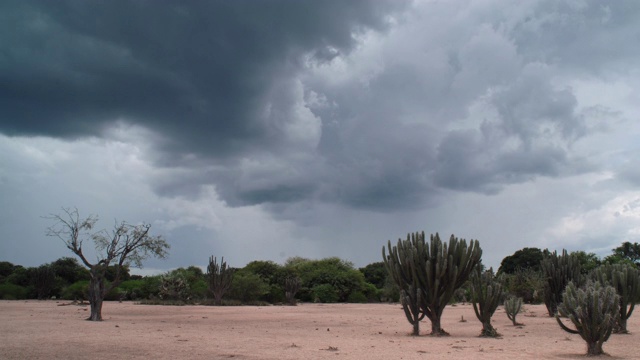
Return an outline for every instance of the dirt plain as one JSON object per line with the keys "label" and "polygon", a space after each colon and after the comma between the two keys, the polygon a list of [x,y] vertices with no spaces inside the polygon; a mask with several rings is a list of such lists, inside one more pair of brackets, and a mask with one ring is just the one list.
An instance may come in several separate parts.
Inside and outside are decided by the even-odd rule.
{"label": "dirt plain", "polygon": [[[103,309],[104,322],[87,322],[88,305],[72,305],[64,301],[0,301],[0,359],[84,359],[88,358],[123,359],[431,359],[577,359],[585,358],[586,344],[580,337],[562,331],[553,318],[548,318],[544,305],[528,305],[517,319],[525,326],[513,326],[501,307],[494,316],[493,324],[503,336],[498,339],[478,337],[481,326],[468,303],[445,308],[442,327],[452,335],[447,337],[431,337],[426,335],[431,329],[427,318],[421,324],[421,337],[410,336],[411,326],[407,321],[399,304],[301,304],[297,306],[223,307],[199,306],[161,306],[141,305],[130,302],[105,302]],[[633,315],[628,324],[630,335],[613,335],[604,345],[607,359],[640,359],[640,319]]]}

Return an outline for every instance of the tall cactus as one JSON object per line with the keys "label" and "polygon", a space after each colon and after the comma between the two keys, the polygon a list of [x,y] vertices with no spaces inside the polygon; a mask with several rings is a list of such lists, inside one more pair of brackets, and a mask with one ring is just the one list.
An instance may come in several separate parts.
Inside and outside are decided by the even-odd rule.
{"label": "tall cactus", "polygon": [[211,255],[207,269],[208,286],[210,291],[213,293],[215,304],[219,306],[222,302],[222,298],[227,290],[231,287],[233,276],[233,269],[229,268],[222,256],[220,265],[217,263],[217,259]]}
{"label": "tall cactus", "polygon": [[[558,307],[558,314],[556,314],[556,319],[561,328],[566,331],[573,334],[579,334],[587,343],[587,355],[600,355],[604,353],[602,347],[603,343],[609,339],[617,319],[619,308],[619,297],[613,287],[609,286],[603,286],[598,282],[588,282],[584,290],[578,289],[571,281],[567,286],[562,298],[562,302]],[[568,328],[559,317],[561,316],[568,317],[573,324],[575,329]]]}
{"label": "tall cactus", "polygon": [[431,335],[437,336],[448,335],[441,327],[441,317],[444,309],[453,296],[455,291],[465,283],[474,268],[480,261],[482,253],[477,240],[471,240],[468,246],[465,239],[459,239],[452,235],[448,244],[441,241],[438,234],[431,235],[429,244],[426,243],[424,232],[408,235],[405,241],[399,240],[397,247],[392,247],[388,242],[389,256],[385,254],[383,247],[383,258],[391,276],[401,290],[404,309],[408,319],[414,326],[414,335],[417,328],[416,323],[426,316],[431,321],[432,329]]}
{"label": "tall cactus", "polygon": [[504,293],[503,286],[495,277],[492,269],[482,272],[480,264],[472,273],[470,278],[471,282],[471,293],[473,309],[478,319],[482,323],[483,327],[480,336],[485,337],[496,337],[501,336],[491,324],[491,318],[502,301],[504,297]]}
{"label": "tall cactus", "polygon": [[416,243],[420,242],[424,243],[424,233],[417,233],[413,234],[408,234],[406,240],[399,239],[396,246],[391,247],[391,241],[388,241],[388,245],[389,255],[386,255],[384,246],[382,250],[383,260],[386,268],[393,281],[400,290],[400,300],[407,319],[413,326],[413,330],[412,335],[416,336],[419,335],[419,323],[425,316],[420,307],[421,301],[421,292],[413,267],[414,252],[416,251]]}
{"label": "tall cactus", "polygon": [[510,296],[505,300],[504,305],[505,311],[509,320],[511,320],[514,326],[523,325],[516,321],[516,316],[520,311],[522,307],[523,299],[520,297]]}
{"label": "tall cactus", "polygon": [[287,277],[284,281],[285,296],[289,305],[295,306],[297,303],[295,296],[299,289],[301,285],[301,281],[299,277],[295,276],[290,276],[292,277]]}
{"label": "tall cactus", "polygon": [[427,317],[431,320],[432,328],[432,335],[439,336],[449,334],[441,328],[441,317],[444,309],[451,299],[455,291],[467,281],[471,273],[481,259],[482,251],[477,240],[471,240],[467,247],[466,240],[457,238],[452,234],[448,244],[441,241],[438,233],[430,236],[430,244],[426,247],[424,242],[420,243],[414,258],[415,267],[419,285],[422,290],[421,308]]}
{"label": "tall cactus", "polygon": [[607,264],[599,267],[592,273],[595,280],[611,286],[615,289],[620,298],[619,310],[619,314],[616,326],[614,328],[614,333],[628,333],[627,326],[627,321],[633,312],[636,302],[640,301],[640,272],[635,266],[624,264]]}
{"label": "tall cactus", "polygon": [[556,251],[552,253],[546,253],[541,263],[542,270],[545,277],[544,299],[550,318],[556,314],[558,305],[562,300],[562,295],[568,283],[573,282],[578,286],[581,286],[583,277],[581,273],[581,267],[578,258],[574,255],[569,254],[563,249],[562,254],[558,255]]}

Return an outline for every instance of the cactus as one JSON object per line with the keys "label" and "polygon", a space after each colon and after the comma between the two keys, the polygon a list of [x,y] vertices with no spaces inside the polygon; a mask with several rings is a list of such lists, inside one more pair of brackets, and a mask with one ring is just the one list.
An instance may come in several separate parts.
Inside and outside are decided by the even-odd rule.
{"label": "cactus", "polygon": [[576,255],[570,255],[563,248],[562,255],[558,256],[557,252],[549,253],[545,253],[543,260],[541,262],[541,267],[545,278],[544,299],[550,318],[556,314],[558,305],[562,299],[562,295],[568,283],[571,281],[579,287],[582,283],[581,267]]}
{"label": "cactus", "polygon": [[295,306],[296,304],[296,300],[295,296],[299,289],[301,284],[300,278],[296,277],[290,277],[286,278],[284,282],[285,296],[289,304]]}
{"label": "cactus", "polygon": [[636,302],[640,301],[640,272],[635,266],[624,264],[615,264],[613,265],[608,264],[598,267],[592,274],[593,278],[603,284],[607,284],[615,288],[620,298],[619,310],[619,314],[616,325],[614,328],[614,333],[628,333],[627,326],[627,321],[633,312]]}
{"label": "cactus", "polygon": [[224,294],[231,286],[233,278],[233,269],[229,268],[222,256],[220,265],[217,263],[217,259],[211,255],[207,270],[208,286],[214,297],[215,305],[221,305]]}
{"label": "cactus", "polygon": [[397,246],[392,247],[390,240],[388,243],[389,254],[387,257],[384,246],[382,252],[384,264],[391,278],[400,290],[400,300],[407,319],[413,326],[413,330],[412,335],[416,336],[419,335],[419,323],[425,316],[420,307],[421,297],[421,291],[418,286],[417,279],[414,273],[412,262],[413,262],[416,241],[422,241],[424,244],[424,233],[421,235],[417,233],[408,235],[406,240],[398,240]]}
{"label": "cactus", "polygon": [[505,300],[504,305],[505,311],[508,317],[512,322],[514,326],[521,325],[523,324],[517,322],[516,319],[517,314],[520,312],[522,306],[523,300],[521,297],[510,296]]}
{"label": "cactus", "polygon": [[[573,282],[569,282],[562,297],[562,302],[558,307],[558,314],[556,314],[556,319],[561,328],[566,331],[573,334],[579,334],[587,344],[587,355],[600,355],[604,353],[602,347],[603,343],[608,340],[612,332],[614,326],[617,320],[619,308],[619,297],[614,288],[608,285],[604,286],[597,282],[588,282],[584,290],[576,287]],[[575,327],[575,329],[568,328],[559,317],[561,316],[568,317]]]}
{"label": "cactus", "polygon": [[470,277],[471,283],[471,293],[473,309],[478,319],[482,323],[483,327],[480,336],[485,337],[496,337],[501,336],[491,324],[491,318],[502,301],[504,296],[503,287],[501,283],[496,280],[492,269],[482,272],[480,264],[472,273]]}
{"label": "cactus", "polygon": [[189,301],[189,285],[187,280],[184,275],[178,274],[169,274],[161,277],[161,282],[159,288],[159,297],[164,300],[185,301]]}
{"label": "cactus", "polygon": [[454,292],[465,283],[474,267],[480,262],[482,252],[477,241],[472,239],[468,247],[464,239],[460,240],[452,235],[448,244],[442,242],[437,234],[431,235],[429,245],[425,241],[425,236],[424,232],[407,235],[407,240],[399,240],[397,246],[392,248],[389,240],[389,256],[385,256],[385,250],[383,246],[383,257],[385,264],[395,283],[399,286],[404,309],[408,319],[414,326],[414,334],[416,334],[417,324],[425,315],[430,319],[432,327],[431,335],[437,336],[448,335],[441,327],[441,320],[442,312],[453,296]]}

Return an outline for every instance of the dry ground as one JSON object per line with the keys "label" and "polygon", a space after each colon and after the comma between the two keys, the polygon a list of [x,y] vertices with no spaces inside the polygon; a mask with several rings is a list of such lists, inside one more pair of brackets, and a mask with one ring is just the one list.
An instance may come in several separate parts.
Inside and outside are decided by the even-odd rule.
{"label": "dry ground", "polygon": [[[411,328],[398,304],[303,304],[295,307],[279,306],[254,307],[154,306],[112,302],[105,303],[103,310],[105,322],[84,322],[88,314],[88,306],[68,305],[63,301],[0,301],[0,359],[77,359],[94,358],[117,359],[442,359],[571,359],[584,357],[586,345],[579,336],[566,333],[547,315],[543,305],[527,306],[517,319],[526,326],[513,327],[501,307],[494,316],[493,324],[504,337],[500,339],[477,338],[481,327],[470,305],[449,306],[444,311],[443,326],[452,335],[448,337],[408,336]],[[613,335],[604,346],[608,359],[640,359],[640,314],[631,318],[628,325],[631,335]],[[421,324],[424,334],[431,329],[426,318]]]}

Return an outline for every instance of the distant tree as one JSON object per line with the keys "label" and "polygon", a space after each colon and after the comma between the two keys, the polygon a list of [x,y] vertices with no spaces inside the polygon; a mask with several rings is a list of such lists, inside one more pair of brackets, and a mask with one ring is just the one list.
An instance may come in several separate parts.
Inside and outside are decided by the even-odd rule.
{"label": "distant tree", "polygon": [[[303,259],[291,263],[287,262],[290,270],[299,277],[301,282],[300,293],[300,298],[304,301],[312,301],[316,300],[322,302],[322,299],[331,299],[332,301],[343,302],[347,301],[350,295],[355,292],[362,291],[365,283],[363,274],[360,271],[356,270],[351,262],[343,260],[337,257],[331,257],[319,260],[313,260]],[[319,288],[315,288],[320,285],[331,285],[331,287],[325,286]],[[327,293],[334,292],[334,296]],[[317,295],[322,293],[322,297]]]}
{"label": "distant tree", "polygon": [[229,297],[240,301],[244,303],[250,303],[258,301],[261,297],[269,292],[269,286],[259,275],[243,269],[238,271],[234,272],[233,277],[232,284],[229,291]]}
{"label": "distant tree", "polygon": [[595,253],[587,253],[584,251],[575,251],[571,253],[571,254],[577,257],[578,261],[580,264],[582,273],[586,275],[603,263]]}
{"label": "distant tree", "polygon": [[498,273],[512,274],[518,270],[523,270],[530,269],[534,271],[540,271],[540,263],[543,258],[543,251],[537,248],[524,248],[520,250],[517,250],[514,254],[506,257],[502,260],[500,268],[498,269]]}
{"label": "distant tree", "polygon": [[55,286],[55,273],[53,267],[50,265],[46,264],[38,267],[34,269],[32,277],[32,281],[37,293],[37,298],[40,300],[49,298]]}
{"label": "distant tree", "polygon": [[68,257],[63,257],[51,263],[51,265],[54,271],[56,276],[62,280],[66,284],[64,285],[69,285],[79,281],[86,280],[90,280],[90,274],[88,270],[80,264],[76,258]]}
{"label": "distant tree", "polygon": [[388,272],[383,262],[376,262],[369,264],[364,267],[359,269],[363,274],[365,278],[365,281],[376,286],[379,289],[383,289],[385,286],[388,274]]}
{"label": "distant tree", "polygon": [[621,245],[613,249],[612,250],[613,254],[605,258],[604,262],[611,264],[624,263],[628,263],[633,264],[640,267],[640,244],[636,243],[624,242]]}
{"label": "distant tree", "polygon": [[13,273],[15,266],[15,265],[9,262],[3,261],[1,262],[0,263],[0,282],[4,281],[7,277]]}
{"label": "distant tree", "polygon": [[[166,257],[169,244],[160,236],[153,236],[149,235],[151,224],[131,225],[125,222],[117,223],[111,233],[103,230],[95,233],[90,233],[99,219],[95,216],[91,216],[81,219],[77,209],[63,208],[63,214],[54,214],[47,217],[55,223],[48,228],[46,234],[61,239],[65,244],[81,261],[90,271],[90,284],[88,293],[91,310],[90,317],[86,320],[97,321],[102,321],[102,305],[106,295],[120,283],[122,274],[126,266],[132,264],[137,267],[142,267],[142,261],[151,256],[162,258]],[[92,238],[98,254],[98,260],[92,263],[87,258],[83,250],[83,242],[88,238]],[[115,266],[115,277],[107,286],[106,281],[107,270],[111,265]]]}

